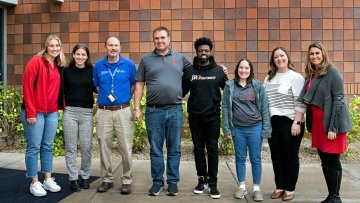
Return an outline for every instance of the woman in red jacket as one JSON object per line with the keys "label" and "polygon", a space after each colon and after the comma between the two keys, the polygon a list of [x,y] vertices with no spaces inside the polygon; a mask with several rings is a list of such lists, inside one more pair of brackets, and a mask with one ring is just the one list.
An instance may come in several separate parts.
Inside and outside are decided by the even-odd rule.
{"label": "woman in red jacket", "polygon": [[[53,151],[53,144],[58,122],[58,108],[63,106],[62,101],[61,86],[61,68],[66,65],[66,60],[62,48],[62,44],[59,38],[55,35],[49,35],[46,40],[42,50],[28,61],[25,68],[23,84],[23,107],[21,111],[21,119],[23,124],[27,147],[26,146],[25,160],[27,172],[25,176],[33,178],[30,187],[30,192],[35,196],[46,196],[46,190],[53,192],[57,192],[62,189],[54,180],[51,176],[52,171]],[[38,156],[40,152],[41,172],[45,174],[45,179],[42,185],[38,179]]]}

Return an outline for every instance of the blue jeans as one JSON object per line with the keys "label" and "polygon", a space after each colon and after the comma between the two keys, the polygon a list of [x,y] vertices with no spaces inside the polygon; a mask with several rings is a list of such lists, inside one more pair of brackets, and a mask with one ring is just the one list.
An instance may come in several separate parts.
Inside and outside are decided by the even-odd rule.
{"label": "blue jeans", "polygon": [[260,184],[262,171],[261,155],[262,139],[262,124],[258,124],[258,125],[246,127],[239,126],[235,126],[234,131],[233,139],[235,151],[236,167],[237,176],[239,182],[245,181],[246,169],[246,165],[245,165],[247,154],[247,148],[249,151],[252,172],[253,180],[253,184]]}
{"label": "blue jeans", "polygon": [[163,109],[151,107],[147,106],[145,117],[146,125],[150,146],[151,174],[154,184],[164,185],[164,180],[163,176],[165,168],[164,165],[163,148],[164,142],[166,139],[167,155],[167,165],[166,169],[167,177],[166,183],[176,183],[180,181],[179,169],[181,152],[180,145],[182,129],[183,119],[182,105],[177,105],[167,109]]}
{"label": "blue jeans", "polygon": [[26,147],[25,160],[27,172],[26,175],[28,177],[34,177],[38,176],[38,156],[40,152],[41,172],[44,173],[52,173],[53,151],[53,144],[55,136],[58,123],[58,112],[46,113],[41,113],[37,112],[36,121],[35,125],[28,124],[26,120],[25,109],[21,109],[21,120],[24,127],[24,132],[27,146]]}

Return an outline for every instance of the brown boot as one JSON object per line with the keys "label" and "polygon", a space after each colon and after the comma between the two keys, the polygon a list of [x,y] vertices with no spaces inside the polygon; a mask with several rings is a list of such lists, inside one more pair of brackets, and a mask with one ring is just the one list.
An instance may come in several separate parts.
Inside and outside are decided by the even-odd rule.
{"label": "brown boot", "polygon": [[97,188],[97,192],[104,193],[102,192],[107,192],[109,189],[113,187],[113,183],[111,182],[102,182],[102,184]]}
{"label": "brown boot", "polygon": [[121,190],[120,193],[123,194],[130,194],[131,192],[131,184],[122,184]]}

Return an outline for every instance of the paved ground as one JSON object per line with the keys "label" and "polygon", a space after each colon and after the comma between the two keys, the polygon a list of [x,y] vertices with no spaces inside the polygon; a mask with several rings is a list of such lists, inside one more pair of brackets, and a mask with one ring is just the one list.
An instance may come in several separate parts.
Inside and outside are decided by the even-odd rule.
{"label": "paved ground", "polygon": [[[114,188],[110,189],[107,193],[97,193],[96,189],[101,183],[100,179],[93,182],[89,190],[82,190],[69,196],[62,201],[63,203],[86,202],[100,203],[103,202],[109,203],[114,202],[137,203],[151,202],[162,203],[168,203],[195,202],[199,203],[211,201],[228,203],[235,202],[239,203],[252,202],[252,193],[250,165],[247,165],[248,189],[249,193],[243,200],[235,199],[233,195],[237,188],[237,184],[235,176],[235,164],[230,162],[221,162],[219,165],[218,188],[221,193],[221,198],[217,200],[212,200],[206,191],[201,195],[195,195],[192,191],[197,182],[194,163],[191,161],[182,161],[180,167],[181,180],[179,184],[179,195],[175,197],[166,196],[165,190],[158,197],[151,197],[147,195],[148,190],[151,185],[150,170],[150,162],[147,160],[133,160],[134,169],[133,174],[134,180],[132,188],[133,192],[129,195],[122,195],[119,193],[121,184],[120,177],[122,170],[119,158],[114,157],[113,162],[115,173],[115,177]],[[320,164],[301,164],[300,173],[296,191],[295,198],[291,203],[300,203],[320,202],[326,197],[327,191],[321,169]],[[360,203],[360,164],[343,164],[343,178],[341,190],[341,196],[344,203]],[[264,202],[283,202],[280,200],[271,200],[270,196],[274,188],[272,164],[263,164],[263,172],[261,188],[264,194]],[[24,155],[15,153],[0,153],[0,167],[16,169],[24,169]],[[58,157],[54,159],[54,170],[58,173],[67,173],[66,170],[64,157]],[[100,176],[99,169],[99,159],[94,157],[92,167],[92,175]],[[61,187],[67,187],[66,184]]]}

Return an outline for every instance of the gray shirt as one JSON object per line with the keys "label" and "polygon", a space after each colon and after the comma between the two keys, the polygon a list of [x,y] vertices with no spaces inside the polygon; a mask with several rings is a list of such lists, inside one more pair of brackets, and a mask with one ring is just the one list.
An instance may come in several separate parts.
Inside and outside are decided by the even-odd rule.
{"label": "gray shirt", "polygon": [[234,89],[233,98],[233,124],[236,126],[253,126],[261,122],[262,122],[262,120],[261,115],[257,106],[255,102],[255,97],[254,90],[251,84],[248,84],[244,87],[239,86],[241,85],[236,84]]}
{"label": "gray shirt", "polygon": [[137,81],[144,82],[146,83],[146,99],[148,105],[157,105],[176,104],[180,104],[182,101],[182,84],[181,86],[183,70],[192,64],[181,54],[174,51],[170,51],[166,56],[157,55],[155,51],[150,52],[141,59],[137,73],[136,78]]}

